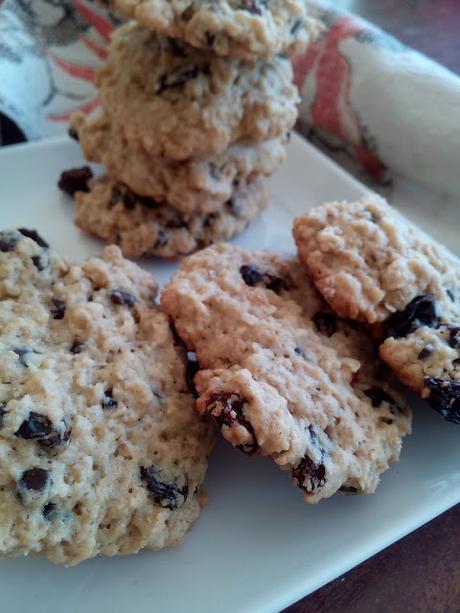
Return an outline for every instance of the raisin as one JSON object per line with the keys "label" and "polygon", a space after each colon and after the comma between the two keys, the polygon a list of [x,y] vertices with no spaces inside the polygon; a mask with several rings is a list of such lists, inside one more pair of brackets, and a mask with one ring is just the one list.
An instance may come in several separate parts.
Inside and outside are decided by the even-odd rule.
{"label": "raisin", "polygon": [[74,127],[70,126],[68,130],[68,133],[69,137],[78,142],[79,140],[79,136],[77,131]]}
{"label": "raisin", "polygon": [[15,247],[19,239],[13,232],[3,231],[5,232],[0,232],[0,252],[11,252]]}
{"label": "raisin", "polygon": [[313,321],[317,330],[322,334],[330,338],[337,330],[337,318],[335,314],[331,312],[317,312],[313,317]]}
{"label": "raisin", "polygon": [[458,424],[460,424],[460,382],[432,377],[425,377],[424,382],[426,386],[430,389],[430,395],[427,400],[431,407],[439,413],[448,421]]}
{"label": "raisin", "polygon": [[124,207],[128,210],[132,210],[134,209],[137,202],[137,199],[134,193],[126,188],[123,192],[121,197],[123,204]]}
{"label": "raisin", "polygon": [[420,352],[418,355],[418,359],[423,360],[424,360],[431,356],[433,352],[433,349],[431,345],[430,346],[424,347]]}
{"label": "raisin", "polygon": [[177,57],[185,57],[185,52],[184,47],[180,40],[172,38],[168,38],[168,42],[170,47],[170,51]]}
{"label": "raisin", "polygon": [[51,521],[57,517],[58,515],[58,509],[56,504],[50,502],[45,505],[42,510],[42,514],[45,519],[49,521]]}
{"label": "raisin", "polygon": [[304,359],[306,359],[306,356],[303,350],[299,347],[295,347],[294,352],[295,350],[295,353]]}
{"label": "raisin", "polygon": [[43,263],[40,256],[36,255],[31,257],[32,262],[39,272],[43,271],[46,266]]}
{"label": "raisin", "polygon": [[89,183],[93,176],[92,170],[87,165],[80,168],[75,168],[62,172],[57,186],[63,191],[73,197],[76,192],[90,192]]}
{"label": "raisin", "polygon": [[140,467],[140,478],[147,483],[147,488],[152,494],[155,501],[163,507],[171,510],[181,508],[187,500],[189,488],[187,479],[185,478],[183,486],[174,481],[165,481],[161,472],[158,468],[153,465],[148,468]]}
{"label": "raisin", "polygon": [[206,44],[207,46],[212,47],[214,44],[216,36],[208,31],[206,31],[204,35],[205,37]]}
{"label": "raisin", "polygon": [[13,352],[19,357],[19,363],[26,368],[28,368],[28,364],[25,356],[29,353],[31,352],[31,350],[27,348],[21,347],[16,347],[18,348],[13,348]]}
{"label": "raisin", "polygon": [[266,9],[267,5],[267,0],[241,0],[238,7],[240,10],[244,10],[252,14],[259,15],[263,15],[263,9]]}
{"label": "raisin", "polygon": [[70,348],[70,352],[73,354],[80,354],[84,347],[84,343],[83,342],[76,339],[75,339],[72,344]]}
{"label": "raisin", "polygon": [[116,288],[118,289],[112,289],[110,295],[111,302],[116,305],[121,305],[125,306],[132,307],[136,304],[137,300],[136,296],[129,292],[125,290]]}
{"label": "raisin", "polygon": [[46,249],[49,248],[49,244],[42,238],[36,230],[32,229],[22,228],[18,228],[18,231],[24,236],[29,238],[35,242],[41,247]]}
{"label": "raisin", "polygon": [[31,490],[36,491],[40,491],[44,490],[47,483],[50,478],[48,471],[42,468],[38,467],[34,467],[30,469],[25,471],[22,475],[19,483],[21,487]]}
{"label": "raisin", "polygon": [[276,294],[280,294],[284,290],[288,289],[287,283],[280,277],[267,272],[262,273],[252,266],[248,265],[244,265],[240,267],[239,271],[246,285],[253,287],[257,286],[258,284],[262,284],[265,288],[275,292]]}
{"label": "raisin", "polygon": [[298,33],[299,31],[302,27],[304,23],[303,19],[299,18],[297,18],[294,22],[294,23],[291,29],[291,35],[295,37]]}
{"label": "raisin", "polygon": [[406,307],[403,311],[393,313],[383,324],[383,329],[385,337],[393,337],[398,338],[406,336],[421,327],[426,326],[434,328],[438,327],[439,321],[438,308],[436,300],[431,295],[420,295],[413,299]]}
{"label": "raisin", "polygon": [[448,342],[451,347],[455,349],[456,349],[460,348],[460,327],[450,327],[449,330],[450,330]]}
{"label": "raisin", "polygon": [[119,405],[117,400],[113,398],[113,388],[108,388],[104,393],[104,397],[101,403],[102,407],[102,408],[107,409],[115,408]]}
{"label": "raisin", "polygon": [[296,486],[308,493],[313,493],[321,489],[326,484],[326,470],[323,463],[316,463],[307,456],[305,456],[298,465],[298,466],[292,469],[291,474]]}
{"label": "raisin", "polygon": [[64,301],[60,299],[56,298],[52,298],[52,302],[55,308],[51,310],[51,314],[54,320],[61,320],[64,318],[65,314],[66,306]]}
{"label": "raisin", "polygon": [[3,426],[3,418],[7,411],[5,411],[5,408],[7,404],[6,402],[0,402],[0,430]]}
{"label": "raisin", "polygon": [[392,405],[396,405],[395,400],[386,392],[382,389],[377,387],[373,387],[368,389],[364,391],[365,395],[370,399],[373,407],[378,408],[381,406],[382,402],[386,402]]}
{"label": "raisin", "polygon": [[41,446],[50,448],[68,441],[70,436],[70,429],[65,429],[64,434],[55,430],[51,421],[47,416],[34,412],[30,412],[28,418],[24,421],[22,423],[18,430],[14,433],[16,437],[28,440],[37,440]]}
{"label": "raisin", "polygon": [[188,66],[172,72],[165,74],[160,78],[157,92],[157,95],[161,95],[165,91],[172,89],[177,89],[182,87],[189,81],[196,78],[199,73],[197,66]]}
{"label": "raisin", "polygon": [[157,232],[157,237],[154,246],[156,248],[165,247],[168,243],[168,238],[165,232],[161,229]]}
{"label": "raisin", "polygon": [[237,447],[244,452],[250,455],[256,452],[258,448],[256,437],[252,426],[248,420],[244,417],[244,406],[245,400],[237,394],[227,393],[217,394],[212,396],[206,408],[207,413],[212,416],[221,431],[224,426],[230,428],[237,424],[241,425],[248,431],[254,441]]}

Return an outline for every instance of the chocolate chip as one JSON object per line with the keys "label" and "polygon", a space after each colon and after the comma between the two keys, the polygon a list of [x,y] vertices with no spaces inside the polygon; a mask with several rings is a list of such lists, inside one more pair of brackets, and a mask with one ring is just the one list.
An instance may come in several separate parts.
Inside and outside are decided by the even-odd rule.
{"label": "chocolate chip", "polygon": [[70,169],[61,173],[58,183],[58,187],[63,191],[73,197],[76,192],[89,192],[90,190],[89,183],[93,176],[93,172],[89,166],[82,166],[84,167]]}
{"label": "chocolate chip", "polygon": [[125,306],[132,307],[136,304],[137,300],[136,296],[129,292],[125,290],[116,288],[118,289],[112,289],[110,295],[111,302],[116,305],[121,305]]}
{"label": "chocolate chip", "polygon": [[0,402],[0,430],[3,426],[3,418],[7,411],[5,411],[5,408],[7,404],[6,402]]}
{"label": "chocolate chip", "polygon": [[309,493],[314,493],[324,487],[326,480],[326,470],[324,464],[320,463],[315,463],[310,457],[305,456],[298,465],[298,466],[292,469],[291,474],[295,484],[306,492]]}
{"label": "chocolate chip", "polygon": [[16,234],[12,232],[6,231],[2,231],[4,232],[0,232],[0,252],[11,252],[15,247],[19,240]]}
{"label": "chocolate chip", "polygon": [[161,76],[156,94],[160,95],[165,91],[173,89],[178,89],[184,86],[188,82],[198,76],[199,72],[198,68],[195,66],[188,66],[175,71],[170,72]]}
{"label": "chocolate chip", "polygon": [[425,377],[424,382],[426,386],[430,389],[430,395],[427,400],[431,407],[444,417],[448,421],[458,424],[460,424],[460,382],[432,377]]}
{"label": "chocolate chip", "polygon": [[254,267],[249,265],[242,265],[239,270],[244,282],[249,286],[254,287],[260,284],[279,295],[283,290],[287,290],[288,286],[285,280],[280,277],[267,272],[261,272]]}
{"label": "chocolate chip", "polygon": [[171,510],[180,508],[184,505],[187,499],[189,489],[186,477],[182,486],[175,481],[165,480],[161,470],[153,465],[148,468],[140,467],[140,478],[147,483],[147,488],[152,494],[155,501],[163,507]]}
{"label": "chocolate chip", "polygon": [[50,502],[45,505],[42,510],[42,514],[45,519],[49,521],[51,521],[57,517],[58,515],[58,509],[56,504]]}
{"label": "chocolate chip", "polygon": [[450,332],[448,342],[451,347],[455,349],[456,349],[460,348],[460,327],[449,327]]}
{"label": "chocolate chip", "polygon": [[423,360],[424,360],[431,356],[433,352],[433,348],[430,344],[429,346],[423,348],[418,355],[418,359]]}
{"label": "chocolate chip", "polygon": [[356,487],[347,485],[344,485],[340,487],[339,491],[345,493],[351,494],[355,494],[359,491],[358,490]]}
{"label": "chocolate chip", "polygon": [[239,9],[244,10],[252,14],[258,15],[262,15],[263,10],[267,8],[267,0],[241,0],[238,6]]}
{"label": "chocolate chip", "polygon": [[337,318],[335,314],[331,312],[317,312],[312,318],[316,328],[320,333],[326,335],[324,336],[331,337],[337,330]]}
{"label": "chocolate chip", "polygon": [[115,408],[118,406],[118,402],[113,396],[113,388],[108,388],[104,393],[104,397],[101,403],[103,409],[110,409]]}
{"label": "chocolate chip", "polygon": [[36,230],[32,229],[22,228],[18,228],[18,231],[24,236],[29,238],[35,242],[41,247],[46,249],[49,248],[49,244],[40,236]]}
{"label": "chocolate chip", "polygon": [[403,311],[393,313],[383,324],[383,329],[385,337],[393,337],[398,338],[406,336],[421,327],[426,326],[433,328],[438,327],[439,323],[438,305],[435,299],[429,295],[420,295],[413,299],[406,307]]}
{"label": "chocolate chip", "polygon": [[23,473],[19,482],[20,486],[29,490],[40,491],[44,490],[50,478],[48,471],[42,468],[38,467],[33,467]]}
{"label": "chocolate chip", "polygon": [[77,141],[78,143],[79,139],[79,136],[77,131],[74,127],[70,126],[68,130],[68,133],[69,137]]}
{"label": "chocolate chip", "polygon": [[37,440],[42,447],[50,448],[64,443],[69,440],[71,430],[66,428],[61,432],[57,431],[54,427],[51,421],[47,416],[31,411],[27,419],[23,421],[18,430],[14,433],[16,437],[28,440]]}
{"label": "chocolate chip", "polygon": [[17,347],[12,349],[12,350],[19,358],[19,363],[26,368],[28,368],[28,364],[25,356],[29,353],[31,352],[31,350],[27,348],[23,347]]}
{"label": "chocolate chip", "polygon": [[371,403],[374,408],[379,408],[383,402],[387,402],[391,405],[396,405],[395,399],[382,389],[377,387],[373,387],[364,391],[365,395],[371,400]]}
{"label": "chocolate chip", "polygon": [[72,344],[70,348],[70,352],[73,354],[80,354],[84,347],[84,343],[76,339],[75,339]]}
{"label": "chocolate chip", "polygon": [[58,298],[52,298],[52,302],[55,308],[51,310],[51,314],[54,320],[61,320],[64,318],[65,314],[66,306],[64,301]]}
{"label": "chocolate chip", "polygon": [[244,417],[244,405],[245,401],[239,394],[225,393],[212,395],[206,408],[207,413],[212,416],[221,431],[225,427],[231,428],[236,424],[243,426],[252,437],[252,442],[237,446],[244,452],[250,455],[256,452],[258,448],[256,437],[252,426],[248,420]]}

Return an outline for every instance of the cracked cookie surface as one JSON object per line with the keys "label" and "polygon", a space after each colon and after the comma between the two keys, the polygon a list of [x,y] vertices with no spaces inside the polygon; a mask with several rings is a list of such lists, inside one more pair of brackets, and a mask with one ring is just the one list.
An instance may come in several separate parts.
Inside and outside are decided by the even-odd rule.
{"label": "cracked cookie surface", "polygon": [[179,543],[199,513],[200,487],[204,479],[211,442],[209,427],[197,419],[192,396],[187,387],[183,355],[174,342],[167,318],[154,303],[157,287],[151,276],[123,258],[117,246],[107,247],[102,257],[93,257],[80,264],[71,265],[53,251],[34,230],[0,232],[0,375],[0,508],[1,512],[0,555],[41,554],[56,563],[71,565],[100,554],[110,555],[134,553],[143,548],[157,549]]}
{"label": "cracked cookie surface", "polygon": [[320,29],[318,21],[307,15],[306,5],[303,0],[172,0],[111,0],[110,5],[126,17],[135,19],[144,27],[184,41],[194,47],[210,51],[221,56],[231,56],[249,60],[268,57],[281,53],[292,53],[301,51],[315,39]]}
{"label": "cracked cookie surface", "polygon": [[268,194],[261,179],[257,179],[246,187],[236,190],[231,197],[217,212],[187,215],[170,206],[160,206],[152,199],[136,195],[123,185],[116,183],[106,175],[90,182],[90,192],[76,192],[75,199],[76,223],[82,230],[120,246],[126,257],[156,256],[166,258],[174,258],[190,254],[212,243],[227,240],[240,233],[266,208],[268,201]]}
{"label": "cracked cookie surface", "polygon": [[133,146],[137,143],[150,155],[161,156],[174,160],[184,160],[193,157],[223,154],[231,144],[255,145],[267,140],[284,137],[296,120],[299,97],[297,89],[292,81],[293,75],[291,64],[287,58],[276,56],[268,60],[250,63],[230,58],[221,58],[193,48],[176,40],[146,31],[130,23],[119,29],[113,38],[107,61],[100,70],[96,80],[102,105],[116,128]]}
{"label": "cracked cookie surface", "polygon": [[387,373],[375,354],[374,344],[366,333],[334,315],[310,282],[297,258],[248,251],[229,245],[218,245],[202,251],[187,259],[162,293],[162,306],[172,319],[178,334],[196,355],[200,368],[194,380],[198,395],[197,407],[201,414],[211,415],[225,439],[248,454],[259,453],[271,457],[281,467],[290,471],[293,481],[304,491],[306,502],[316,502],[339,491],[370,493],[375,490],[382,472],[399,457],[402,436],[410,431],[410,412],[389,383]]}
{"label": "cracked cookie surface", "polygon": [[148,196],[160,203],[166,203],[187,214],[217,212],[230,197],[235,189],[244,187],[258,177],[271,175],[284,161],[286,156],[283,139],[277,138],[254,146],[248,145],[234,145],[221,155],[177,162],[162,157],[149,155],[142,146],[130,144],[122,134],[116,131],[107,115],[103,114],[95,119],[86,120],[81,116],[74,116],[72,123],[86,159],[103,164],[109,174],[114,180],[126,184],[132,191],[141,196]]}
{"label": "cracked cookie surface", "polygon": [[294,235],[300,256],[319,290],[338,314],[373,325],[376,333],[381,339],[380,355],[393,369],[400,379],[426,399],[431,406],[448,420],[460,423],[460,262],[456,256],[424,233],[383,200],[374,195],[353,203],[337,202],[321,206],[297,219],[294,224]]}

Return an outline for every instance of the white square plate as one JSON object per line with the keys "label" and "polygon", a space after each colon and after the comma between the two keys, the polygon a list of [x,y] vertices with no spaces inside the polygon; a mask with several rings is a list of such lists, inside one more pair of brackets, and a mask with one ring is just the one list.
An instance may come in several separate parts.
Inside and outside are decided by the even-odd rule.
{"label": "white square plate", "polygon": [[[113,613],[170,612],[201,612],[276,611],[303,597],[460,501],[460,428],[445,422],[421,403],[415,410],[413,435],[405,440],[401,461],[385,473],[376,494],[368,497],[348,497],[337,495],[313,507],[303,504],[301,492],[291,485],[288,475],[277,468],[271,461],[248,457],[220,441],[212,454],[206,487],[210,500],[183,546],[158,552],[143,552],[136,556],[95,559],[70,569],[56,567],[41,558],[8,559],[0,561],[0,591],[3,610],[40,613],[63,611],[70,613],[109,611]],[[63,169],[84,164],[77,145],[66,138],[0,150],[0,228],[23,226],[37,229],[55,248],[76,259],[100,252],[102,244],[81,234],[72,223],[72,206],[69,198],[57,191],[56,180]],[[270,208],[235,241],[243,246],[294,251],[290,230],[294,215],[330,199],[354,199],[366,192],[365,188],[297,136],[292,136],[287,164],[270,180],[273,197]],[[460,209],[452,207],[444,212],[405,208],[405,212],[428,228],[439,238],[454,248],[460,223]],[[156,261],[145,264],[162,283],[168,279],[177,266]]]}

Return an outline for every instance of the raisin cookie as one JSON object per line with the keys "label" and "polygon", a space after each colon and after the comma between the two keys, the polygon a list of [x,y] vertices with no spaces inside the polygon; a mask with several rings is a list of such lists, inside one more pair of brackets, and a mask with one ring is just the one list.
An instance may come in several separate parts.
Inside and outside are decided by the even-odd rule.
{"label": "raisin cookie", "polygon": [[72,120],[72,134],[77,136],[87,160],[102,163],[111,177],[125,184],[134,192],[142,196],[149,196],[159,203],[166,203],[187,214],[217,212],[231,197],[233,190],[237,187],[243,187],[259,176],[270,176],[284,161],[286,156],[284,144],[285,139],[273,139],[255,146],[247,145],[232,145],[223,155],[177,162],[160,157],[147,154],[143,147],[136,144],[132,145],[121,133],[116,131],[107,115],[103,114],[94,119],[85,120],[82,115],[75,115]]}
{"label": "raisin cookie", "polygon": [[111,0],[110,5],[125,17],[134,18],[144,27],[185,41],[193,47],[210,51],[221,56],[231,56],[247,60],[264,59],[280,53],[290,53],[302,51],[308,43],[312,42],[319,31],[319,22],[308,16],[305,0],[220,0],[216,1],[188,0]]}
{"label": "raisin cookie", "polygon": [[194,380],[198,395],[197,408],[201,414],[211,416],[227,441],[248,454],[259,453],[272,458],[282,468],[290,471],[294,483],[304,491],[306,502],[316,502],[338,491],[369,493],[375,490],[382,472],[399,457],[402,436],[410,431],[410,414],[394,389],[388,384],[371,340],[364,332],[337,318],[326,305],[306,275],[301,263],[294,257],[252,252],[228,245],[218,245],[202,251],[185,260],[180,270],[162,292],[161,305],[173,320],[176,331],[190,350],[195,352],[200,369]]}
{"label": "raisin cookie", "polygon": [[313,210],[294,222],[294,235],[300,256],[321,293],[339,315],[372,324],[375,332],[381,339],[380,355],[385,362],[390,365],[402,381],[412,388],[446,419],[460,424],[460,261],[445,248],[426,235],[385,202],[376,196],[368,196],[355,203],[331,203]]}
{"label": "raisin cookie", "polygon": [[0,555],[41,554],[56,563],[71,565],[100,554],[110,555],[134,553],[143,548],[157,549],[180,542],[200,511],[200,490],[205,474],[212,433],[195,413],[193,397],[187,387],[183,351],[176,346],[166,317],[154,303],[157,286],[151,276],[123,258],[117,246],[108,247],[101,258],[92,257],[80,265],[71,265],[55,254],[34,230],[0,232],[0,319],[2,332],[0,343]]}
{"label": "raisin cookie", "polygon": [[186,215],[171,206],[159,206],[153,199],[136,195],[125,186],[114,182],[110,177],[104,176],[91,181],[89,193],[77,192],[75,196],[76,224],[86,232],[98,236],[108,242],[118,244],[126,257],[156,256],[170,258],[186,255],[215,242],[227,240],[241,232],[268,204],[268,194],[261,179],[257,179],[246,187],[236,190],[228,201],[215,213]]}
{"label": "raisin cookie", "polygon": [[119,29],[113,39],[108,60],[98,74],[97,81],[102,105],[112,120],[116,129],[132,144],[137,143],[150,155],[161,156],[176,160],[184,160],[193,157],[223,154],[231,144],[257,144],[266,140],[283,137],[296,120],[299,98],[297,89],[292,82],[292,68],[288,59],[277,56],[269,60],[250,63],[235,59],[218,57],[168,38],[144,30],[130,23]]}

